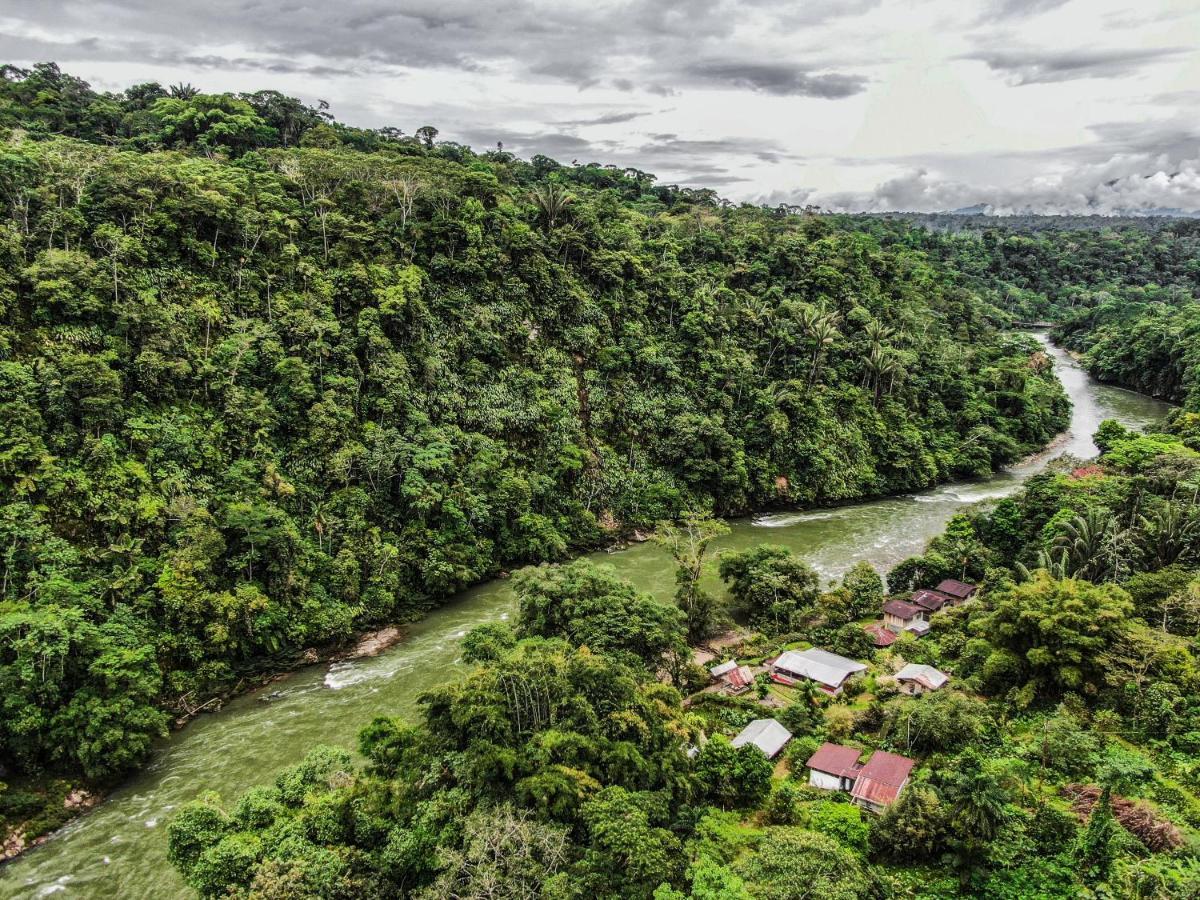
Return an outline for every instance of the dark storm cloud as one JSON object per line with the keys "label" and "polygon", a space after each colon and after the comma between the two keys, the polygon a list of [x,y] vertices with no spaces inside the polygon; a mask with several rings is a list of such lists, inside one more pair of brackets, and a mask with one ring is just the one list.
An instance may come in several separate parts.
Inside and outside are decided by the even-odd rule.
{"label": "dark storm cloud", "polygon": [[1145,66],[1188,52],[1186,48],[1169,47],[1163,48],[1128,49],[1120,48],[1104,49],[1052,50],[1016,49],[1010,50],[984,50],[962,57],[984,62],[991,70],[1003,73],[1015,84],[1057,82],[1083,78],[1112,78],[1130,74]]}
{"label": "dark storm cloud", "polygon": [[798,95],[828,99],[837,99],[851,96],[866,89],[866,79],[860,76],[837,73],[813,74],[801,67],[785,63],[756,62],[747,60],[712,60],[687,64],[683,75],[697,82],[718,86],[748,89],[779,95]]}

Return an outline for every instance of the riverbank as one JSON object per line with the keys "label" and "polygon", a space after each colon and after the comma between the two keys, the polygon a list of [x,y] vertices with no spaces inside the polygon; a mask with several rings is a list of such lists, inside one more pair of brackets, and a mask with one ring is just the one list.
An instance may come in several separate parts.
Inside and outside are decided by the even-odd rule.
{"label": "riverbank", "polygon": [[[429,689],[466,674],[468,667],[461,662],[460,640],[473,626],[512,618],[516,604],[509,581],[501,579],[471,588],[407,626],[404,640],[372,658],[342,663],[332,677],[326,664],[302,666],[272,684],[273,701],[263,704],[253,694],[233,698],[219,710],[207,712],[157,746],[147,766],[111,792],[107,800],[65,827],[43,845],[0,868],[0,897],[35,898],[45,889],[85,898],[130,897],[176,900],[192,896],[166,861],[165,827],[175,808],[211,790],[232,798],[297,761],[315,744],[333,744],[354,751],[357,731],[380,713],[414,719],[420,715],[419,696]],[[978,502],[1010,495],[1057,454],[1092,456],[1096,451],[1090,437],[1101,420],[1112,417],[1133,428],[1158,423],[1170,408],[1165,403],[1093,382],[1060,349],[1048,347],[1075,410],[1064,441],[1041,459],[985,479],[950,484],[904,496],[821,509],[767,513],[730,522],[731,532],[714,543],[714,551],[738,551],[766,543],[782,544],[813,565],[824,579],[835,577],[863,558],[883,571],[922,549],[953,514]],[[588,557],[611,565],[637,588],[669,602],[674,590],[674,567],[654,541],[611,553],[599,549]],[[724,594],[720,581],[712,571],[705,576],[705,589]]]}

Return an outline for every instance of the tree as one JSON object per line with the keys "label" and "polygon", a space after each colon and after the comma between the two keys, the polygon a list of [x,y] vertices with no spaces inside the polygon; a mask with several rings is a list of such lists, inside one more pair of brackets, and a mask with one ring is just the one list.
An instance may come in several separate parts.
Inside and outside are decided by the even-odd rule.
{"label": "tree", "polygon": [[949,834],[949,820],[951,812],[942,802],[937,792],[926,785],[913,784],[906,787],[898,799],[883,812],[876,827],[871,832],[872,851],[875,856],[892,859],[901,862],[917,862],[935,860],[943,854]]}
{"label": "tree", "polygon": [[[1032,580],[992,595],[994,611],[981,621],[981,627],[999,653],[1007,653],[1016,667],[1010,674],[1021,684],[1028,684],[1038,696],[1053,697],[1065,690],[1094,690],[1103,682],[1102,654],[1121,634],[1132,608],[1128,594],[1114,584],[1096,585],[1071,579],[1055,579],[1043,571],[1035,574]],[[1001,689],[1006,685],[992,678],[991,689]]]}
{"label": "tree", "polygon": [[439,850],[439,873],[434,882],[418,892],[417,897],[437,898],[453,897],[465,900],[521,900],[539,895],[544,884],[565,866],[570,856],[571,844],[565,827],[539,822],[527,811],[506,805],[498,807],[479,807],[463,823],[462,847],[444,847]]}
{"label": "tree", "polygon": [[869,562],[859,561],[852,566],[842,578],[842,586],[849,593],[852,603],[846,612],[851,620],[873,615],[877,615],[885,596],[883,580],[875,569]]}
{"label": "tree", "polygon": [[730,529],[724,523],[702,513],[688,512],[679,524],[662,521],[655,530],[654,539],[669,552],[676,563],[677,604],[683,610],[686,620],[688,641],[694,644],[712,634],[716,620],[715,599],[700,587],[706,553],[711,542],[718,537],[727,533]]}
{"label": "tree", "polygon": [[631,792],[616,786],[606,788],[586,804],[582,813],[587,829],[588,839],[581,863],[584,882],[603,896],[650,897],[664,878],[670,882],[678,877],[680,866],[680,848],[678,839],[658,823],[665,820],[667,809],[662,798],[651,794]]}
{"label": "tree", "polygon": [[684,629],[681,612],[636,591],[629,583],[616,577],[610,568],[597,566],[582,560],[565,565],[530,567],[519,572],[514,579],[514,588],[520,607],[518,630],[521,636],[564,637],[574,644],[609,653],[627,652],[654,672],[663,662],[663,656],[684,637]]}
{"label": "tree", "polygon": [[730,592],[740,613],[756,626],[782,632],[797,629],[812,613],[820,596],[820,578],[814,570],[783,547],[772,545],[761,545],[747,551],[725,554],[720,559],[719,574],[729,585]]}
{"label": "tree", "polygon": [[702,747],[694,762],[694,771],[709,801],[723,808],[753,808],[762,802],[770,792],[773,765],[761,750],[750,744],[735,748],[723,736],[715,736]]}
{"label": "tree", "polygon": [[832,838],[812,831],[794,828],[770,828],[765,830],[762,842],[756,852],[749,854],[737,862],[735,870],[744,879],[752,897],[784,900],[806,900],[815,896],[831,900],[860,900],[870,895],[871,883],[859,858]]}
{"label": "tree", "polygon": [[160,141],[169,146],[197,147],[207,152],[222,150],[238,155],[272,140],[277,132],[257,115],[250,104],[229,94],[210,95],[196,94],[189,97],[167,97],[157,100],[150,110],[160,124]]}

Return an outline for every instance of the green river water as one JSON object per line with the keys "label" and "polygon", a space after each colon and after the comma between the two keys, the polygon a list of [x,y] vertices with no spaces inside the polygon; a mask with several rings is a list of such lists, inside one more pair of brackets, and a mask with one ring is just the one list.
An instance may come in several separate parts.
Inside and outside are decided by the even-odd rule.
{"label": "green river water", "polygon": [[[161,743],[147,766],[93,810],[64,828],[45,844],[0,869],[0,897],[173,898],[192,896],[166,860],[166,826],[176,809],[206,791],[216,791],[227,801],[299,760],[318,742],[353,747],[358,729],[378,714],[413,715],[418,694],[462,672],[458,641],[472,626],[513,616],[514,602],[508,582],[496,581],[468,590],[415,625],[403,643],[373,659],[303,669],[257,693],[239,697],[215,714],[204,715]],[[1088,458],[1097,452],[1089,437],[1105,417],[1139,428],[1159,421],[1168,409],[1166,403],[1092,381],[1066,354],[1046,344],[1074,406],[1071,431],[1046,452],[1020,466],[984,480],[946,485],[915,494],[828,509],[767,514],[731,522],[732,532],[716,543],[716,550],[741,549],[765,542],[787,545],[829,578],[837,575],[864,558],[882,570],[921,550],[953,513],[968,505],[1010,494],[1051,459],[1065,452]],[[656,545],[642,544],[618,552],[593,554],[640,588],[665,598],[672,594],[674,568]],[[276,696],[268,703],[259,698],[265,692]]]}

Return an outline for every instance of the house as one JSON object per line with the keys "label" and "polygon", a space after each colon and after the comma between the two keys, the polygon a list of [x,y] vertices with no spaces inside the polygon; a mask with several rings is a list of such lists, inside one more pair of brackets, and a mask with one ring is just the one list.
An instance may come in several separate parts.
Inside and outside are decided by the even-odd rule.
{"label": "house", "polygon": [[918,623],[925,623],[925,631],[928,627],[926,621],[926,610],[909,602],[894,598],[883,605],[883,617],[884,625],[895,633],[899,633],[906,630],[918,630],[920,626],[913,627]]}
{"label": "house", "polygon": [[860,751],[853,748],[826,742],[807,760],[806,765],[810,769],[809,782],[811,786],[827,790],[851,790],[858,772],[862,767],[859,761]]}
{"label": "house", "polygon": [[850,792],[852,802],[871,812],[880,813],[899,797],[908,780],[916,761],[905,757],[883,751],[876,751],[857,773]]}
{"label": "house", "polygon": [[825,742],[805,764],[810,770],[809,785],[828,790],[845,790],[850,792],[852,802],[872,812],[879,813],[898,798],[909,779],[911,771],[916,764],[914,760],[884,751],[875,751],[865,764],[859,762],[860,751],[854,748]]}
{"label": "house", "polygon": [[710,674],[714,680],[722,683],[728,692],[736,694],[744,691],[751,686],[754,680],[754,674],[748,666],[739,665],[736,660],[730,660],[709,668]]}
{"label": "house", "polygon": [[864,631],[871,636],[874,642],[874,646],[878,648],[884,648],[889,646],[897,640],[897,635],[889,629],[881,622],[874,622],[864,627]]}
{"label": "house", "polygon": [[749,744],[758,748],[770,759],[775,757],[792,737],[791,733],[781,724],[774,719],[757,719],[745,727],[731,742],[734,747],[739,747]]}
{"label": "house", "polygon": [[895,677],[900,686],[900,690],[905,693],[917,695],[930,691],[938,690],[948,682],[950,676],[931,666],[911,663],[906,665],[896,673]]}
{"label": "house", "polygon": [[943,594],[950,598],[950,605],[957,605],[971,598],[978,590],[977,586],[952,579],[945,579],[934,589],[939,593]]}
{"label": "house", "polygon": [[714,680],[720,680],[738,667],[738,662],[734,659],[719,664],[714,666],[709,669],[710,675]]}
{"label": "house", "polygon": [[736,694],[741,693],[751,687],[754,681],[754,675],[752,671],[748,666],[742,665],[735,668],[724,676],[726,688],[730,693]]}
{"label": "house", "polygon": [[914,605],[920,607],[930,614],[940,611],[952,598],[935,590],[929,589],[920,589],[913,593],[909,602]]}
{"label": "house", "polygon": [[814,648],[804,651],[789,650],[781,654],[769,668],[772,679],[782,684],[791,685],[803,679],[813,680],[824,692],[835,696],[841,693],[845,683],[850,677],[866,670],[866,665],[820,649]]}

